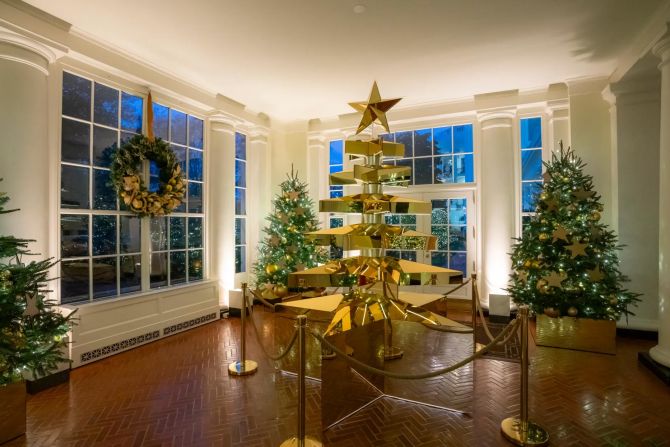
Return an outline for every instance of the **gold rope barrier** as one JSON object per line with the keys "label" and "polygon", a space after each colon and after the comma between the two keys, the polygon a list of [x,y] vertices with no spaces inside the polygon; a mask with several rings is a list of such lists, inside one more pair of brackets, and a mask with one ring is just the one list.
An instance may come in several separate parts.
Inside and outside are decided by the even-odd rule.
{"label": "gold rope barrier", "polygon": [[241,333],[240,354],[239,361],[229,364],[228,370],[229,375],[238,376],[250,375],[257,372],[258,365],[256,361],[246,359],[246,331],[245,325],[247,314],[247,307],[248,303],[247,298],[247,283],[242,283],[242,290],[243,300],[241,312]]}

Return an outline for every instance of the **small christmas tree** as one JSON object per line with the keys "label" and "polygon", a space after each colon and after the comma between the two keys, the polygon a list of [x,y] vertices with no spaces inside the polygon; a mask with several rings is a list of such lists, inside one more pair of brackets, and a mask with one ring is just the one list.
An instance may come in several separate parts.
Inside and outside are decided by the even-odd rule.
{"label": "small christmas tree", "polygon": [[[48,271],[54,264],[50,259],[22,264],[22,256],[30,254],[26,247],[31,240],[0,235],[0,386],[22,380],[22,375],[26,370],[32,372],[34,377],[44,376],[50,371],[56,368],[59,362],[68,361],[62,356],[61,349],[66,343],[64,337],[69,330],[69,321],[72,315],[65,316],[53,309],[54,303],[44,298]],[[4,205],[10,200],[4,193],[0,193],[0,215],[19,210],[5,210]]]}
{"label": "small christmas tree", "polygon": [[299,180],[297,173],[292,170],[287,176],[287,180],[281,183],[281,194],[276,196],[273,201],[274,212],[265,218],[270,223],[263,230],[267,237],[259,244],[259,260],[254,265],[257,288],[263,289],[266,297],[274,295],[280,297],[285,296],[288,292],[286,286],[289,273],[314,267],[328,259],[327,254],[312,243],[307,240],[304,233],[318,230],[318,221],[313,210],[313,203],[307,194],[307,185]]}
{"label": "small christmas tree", "polygon": [[616,235],[600,222],[603,207],[600,196],[593,190],[592,177],[583,173],[584,163],[569,149],[565,152],[561,146],[560,154],[553,154],[551,162],[545,164],[544,184],[538,198],[536,214],[524,229],[522,237],[513,247],[512,259],[513,269],[509,291],[516,304],[528,304],[537,313],[544,313],[553,317],[561,315],[577,316],[586,318],[616,320],[623,314],[632,314],[628,309],[629,305],[637,301],[638,295],[623,288],[622,283],[628,280],[618,270],[617,244]]}

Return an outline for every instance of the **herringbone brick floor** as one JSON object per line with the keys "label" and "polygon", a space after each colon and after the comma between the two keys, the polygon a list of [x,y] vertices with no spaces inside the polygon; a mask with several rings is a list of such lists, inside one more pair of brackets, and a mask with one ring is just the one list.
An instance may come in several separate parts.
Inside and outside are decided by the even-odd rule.
{"label": "herringbone brick floor", "polygon": [[[239,330],[239,318],[215,322],[117,355],[72,371],[70,382],[31,396],[28,402],[28,433],[6,446],[276,446],[295,433],[296,379],[278,371],[266,360],[253,336],[249,336],[248,357],[260,362],[259,372],[253,376],[234,378],[227,376],[227,365],[236,359]],[[541,347],[532,349],[530,404],[532,418],[550,432],[552,446],[670,446],[670,390],[636,361],[637,352],[649,348],[653,342],[619,338],[616,357]],[[320,382],[308,381],[307,433],[322,440],[325,446],[426,446],[489,446],[508,445],[499,434],[500,420],[518,413],[519,364],[489,359],[475,361],[472,414],[465,415],[384,397],[329,430],[320,432]],[[263,338],[282,337],[282,332],[274,322],[276,315],[258,310],[255,314]],[[318,365],[310,364],[311,371],[318,371]]]}

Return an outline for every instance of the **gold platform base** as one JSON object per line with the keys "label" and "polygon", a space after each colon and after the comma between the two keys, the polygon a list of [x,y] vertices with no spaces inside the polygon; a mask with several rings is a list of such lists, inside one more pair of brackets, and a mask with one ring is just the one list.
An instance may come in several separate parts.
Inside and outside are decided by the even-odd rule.
{"label": "gold platform base", "polygon": [[240,376],[249,375],[254,374],[257,370],[258,366],[256,361],[251,360],[245,360],[244,363],[239,362],[231,363],[228,368],[229,375]]}
{"label": "gold platform base", "polygon": [[515,444],[521,446],[544,446],[548,444],[549,440],[549,435],[543,428],[529,421],[526,424],[525,431],[522,427],[521,421],[517,418],[505,418],[501,424],[501,429],[502,433],[506,439]]}
{"label": "gold platform base", "polygon": [[[310,437],[306,436],[304,439],[304,447],[321,447],[323,443]],[[293,437],[283,442],[279,447],[297,447],[300,445],[297,437]]]}
{"label": "gold platform base", "polygon": [[385,346],[384,351],[384,360],[389,360],[400,359],[404,355],[404,351],[401,349],[396,347],[390,346]]}
{"label": "gold platform base", "polygon": [[585,351],[608,354],[616,354],[616,322],[612,320],[596,320],[584,318],[564,317],[551,318],[545,315],[537,315],[536,334],[536,342],[538,346],[544,346]]}

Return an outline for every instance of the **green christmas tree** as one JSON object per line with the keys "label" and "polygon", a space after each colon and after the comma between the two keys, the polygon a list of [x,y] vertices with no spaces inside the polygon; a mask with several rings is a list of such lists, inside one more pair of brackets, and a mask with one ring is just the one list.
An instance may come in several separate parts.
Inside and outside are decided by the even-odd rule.
{"label": "green christmas tree", "polygon": [[263,230],[266,235],[266,239],[259,244],[259,260],[254,265],[257,288],[270,291],[274,288],[275,294],[279,296],[285,295],[288,274],[292,272],[311,268],[325,262],[328,258],[326,253],[311,242],[307,240],[304,233],[318,230],[318,221],[313,210],[313,203],[307,194],[307,185],[299,180],[297,173],[292,170],[287,176],[287,180],[281,183],[281,194],[275,196],[273,203],[273,212],[265,218],[269,224]]}
{"label": "green christmas tree", "polygon": [[636,302],[639,295],[626,290],[622,285],[628,279],[619,272],[616,235],[600,222],[603,207],[600,196],[593,190],[592,177],[583,173],[584,163],[569,149],[565,152],[561,146],[560,154],[553,154],[551,162],[545,164],[544,184],[538,197],[536,214],[524,229],[522,237],[513,247],[512,259],[513,269],[509,291],[516,304],[527,304],[537,313],[544,313],[550,316],[568,315],[594,319],[616,320],[623,314],[630,315],[629,305]]}
{"label": "green christmas tree", "polygon": [[[22,263],[23,256],[31,254],[26,247],[31,240],[0,235],[0,386],[22,380],[22,374],[26,371],[32,372],[35,377],[43,376],[57,367],[59,362],[68,361],[62,355],[61,349],[66,343],[64,337],[69,330],[69,322],[72,314],[65,316],[55,310],[54,303],[45,298],[48,271],[54,264],[51,259]],[[0,215],[18,211],[4,208],[9,199],[4,193],[0,193]]]}

